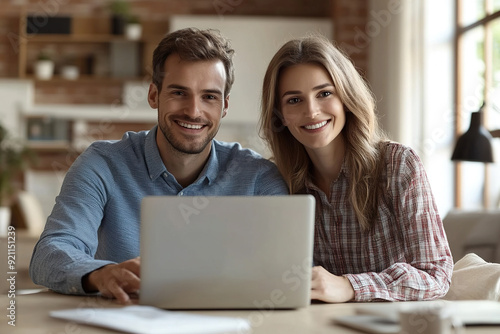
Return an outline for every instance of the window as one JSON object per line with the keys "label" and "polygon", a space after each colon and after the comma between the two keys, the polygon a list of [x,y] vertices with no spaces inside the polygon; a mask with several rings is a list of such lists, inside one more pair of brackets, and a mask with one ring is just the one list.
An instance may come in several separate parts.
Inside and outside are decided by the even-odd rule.
{"label": "window", "polygon": [[[500,129],[500,0],[457,0],[456,77],[456,103],[455,120],[457,136],[463,133],[468,129],[471,112],[478,110],[483,102],[487,102],[483,115],[483,123],[488,130]],[[493,143],[495,164],[471,163],[467,162],[457,163],[455,181],[456,186],[455,197],[455,206],[461,208],[491,207],[498,205],[500,194],[500,179],[492,176],[500,174],[500,144],[495,139]]]}

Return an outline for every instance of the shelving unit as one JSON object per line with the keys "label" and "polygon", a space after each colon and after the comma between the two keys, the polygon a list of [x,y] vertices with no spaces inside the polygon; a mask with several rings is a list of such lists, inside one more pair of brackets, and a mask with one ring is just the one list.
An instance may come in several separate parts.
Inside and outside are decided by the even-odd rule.
{"label": "shelving unit", "polygon": [[[156,110],[139,108],[133,109],[126,106],[92,105],[42,105],[31,107],[23,110],[21,116],[25,121],[21,131],[26,134],[27,144],[39,157],[37,165],[31,168],[38,171],[63,170],[68,168],[77,156],[94,140],[120,139],[115,134],[120,136],[128,130],[137,131],[151,129],[157,120]],[[39,129],[33,136],[33,129],[29,126],[40,124],[43,128],[43,122],[58,122],[62,124],[53,124],[48,131],[57,129],[58,134],[53,133],[48,135],[46,129]],[[29,120],[38,122],[34,124]],[[35,138],[37,133],[40,138]],[[61,134],[62,129],[65,133]]]}
{"label": "shelving unit", "polygon": [[116,77],[100,75],[92,75],[80,74],[78,78],[74,80],[66,79],[57,74],[53,76],[51,80],[41,80],[37,78],[32,74],[24,76],[25,79],[33,80],[37,85],[48,85],[52,84],[56,85],[60,84],[69,85],[77,85],[93,83],[97,82],[102,83],[110,83],[108,84],[117,83],[122,83],[126,81],[135,81],[144,79],[147,74],[141,77],[134,76]]}
{"label": "shelving unit", "polygon": [[[106,86],[121,87],[122,95],[127,93],[129,82],[149,82],[152,54],[158,43],[169,28],[169,20],[142,22],[142,39],[130,40],[123,35],[115,35],[111,33],[111,17],[107,15],[85,16],[71,16],[69,33],[41,33],[39,29],[33,29],[33,21],[28,21],[28,17],[33,14],[24,10],[19,19],[18,78],[32,80],[34,92],[38,89],[61,89],[75,91],[84,90],[91,86],[101,87]],[[38,156],[39,163],[32,169],[37,171],[66,170],[83,149],[83,145],[93,140],[119,138],[109,138],[112,126],[115,133],[131,130],[149,129],[156,121],[155,111],[143,107],[133,108],[126,105],[58,104],[40,104],[24,109],[21,114],[21,129],[28,140],[28,144]],[[51,80],[43,80],[36,78],[32,69],[39,53],[47,49],[51,49],[56,70]],[[59,70],[70,56],[79,70],[78,78],[72,80],[62,77]],[[43,122],[54,122],[64,123],[68,135],[51,137]],[[29,132],[35,125],[35,131],[42,131],[43,135],[37,136]],[[134,68],[133,75],[129,75],[126,70],[116,74],[121,69]],[[89,133],[75,131],[79,126]],[[28,23],[31,30],[39,33],[28,33]],[[111,124],[102,129],[102,122]],[[98,132],[98,138],[91,137]],[[36,123],[39,122],[38,130]]]}
{"label": "shelving unit", "polygon": [[[168,30],[168,21],[143,22],[143,37],[138,40],[129,40],[122,35],[114,35],[110,33],[111,21],[110,16],[92,17],[71,17],[71,33],[67,34],[27,34],[27,18],[29,14],[25,13],[19,19],[19,46],[18,59],[19,63],[18,72],[19,78],[33,78],[31,67],[34,63],[38,53],[45,48],[53,48],[59,61],[55,65],[61,65],[64,61],[64,57],[76,57],[82,81],[100,81],[104,80],[121,81],[140,79],[149,74],[147,70],[150,65],[152,53],[157,44]],[[85,68],[85,58],[94,55],[110,57],[114,45],[128,43],[133,50],[139,53],[132,58],[132,62],[138,60],[134,65],[138,69],[136,77],[124,76],[114,76],[110,73],[96,73],[96,68]],[[56,76],[51,81],[70,81]],[[113,59],[109,59],[99,61],[109,64]],[[97,60],[94,59],[94,67]]]}

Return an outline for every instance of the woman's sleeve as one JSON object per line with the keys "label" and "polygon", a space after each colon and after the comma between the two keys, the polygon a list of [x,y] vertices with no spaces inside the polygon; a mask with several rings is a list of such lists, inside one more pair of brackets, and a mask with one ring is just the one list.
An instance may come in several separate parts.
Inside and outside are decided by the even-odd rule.
{"label": "woman's sleeve", "polygon": [[392,146],[388,174],[389,190],[395,215],[399,224],[400,234],[403,242],[405,261],[393,264],[381,272],[372,272],[350,275],[345,275],[354,287],[356,301],[367,301],[380,299],[392,301],[413,300],[430,300],[440,298],[446,294],[450,286],[453,267],[453,261],[446,236],[423,165],[416,153],[412,150],[403,146]]}

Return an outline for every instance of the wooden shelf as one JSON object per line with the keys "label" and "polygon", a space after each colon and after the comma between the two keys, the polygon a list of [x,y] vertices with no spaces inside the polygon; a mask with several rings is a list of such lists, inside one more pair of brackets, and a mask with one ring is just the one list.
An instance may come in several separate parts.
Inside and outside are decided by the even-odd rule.
{"label": "wooden shelf", "polygon": [[38,152],[67,152],[71,147],[69,141],[65,140],[28,140],[27,145],[31,150]]}
{"label": "wooden shelf", "polygon": [[126,42],[135,43],[146,43],[155,42],[162,38],[159,36],[152,36],[146,37],[136,40],[131,40],[121,35],[103,34],[98,34],[92,33],[94,34],[27,34],[24,36],[29,43],[98,43]]}
{"label": "wooden shelf", "polygon": [[[169,20],[141,20],[142,30],[142,38],[135,40],[128,39],[123,35],[112,34],[111,16],[102,14],[92,15],[71,15],[71,26],[70,33],[53,34],[27,33],[27,31],[40,31],[38,30],[28,29],[28,17],[38,13],[30,13],[24,6],[19,19],[19,30],[18,77],[23,78],[29,77],[29,68],[33,61],[33,54],[52,44],[55,49],[66,48],[61,54],[57,54],[57,58],[65,57],[68,47],[75,46],[77,60],[82,62],[82,58],[88,56],[88,52],[79,51],[78,45],[93,48],[94,43],[99,48],[112,46],[117,43],[137,43],[139,51],[137,62],[142,71],[149,66],[153,52],[157,44],[169,29]],[[82,83],[99,81],[118,82],[131,79],[125,78],[80,77],[76,82]],[[49,81],[56,83],[63,82],[68,83],[72,81],[55,78]],[[80,67],[87,66],[80,63]],[[106,53],[110,54],[109,48]],[[80,73],[89,73],[84,71]]]}
{"label": "wooden shelf", "polygon": [[138,42],[129,40],[121,36],[102,34],[82,34],[78,35],[74,34],[27,34],[25,36],[29,43],[108,43],[116,41],[123,41]]}
{"label": "wooden shelf", "polygon": [[[128,39],[123,35],[111,34],[109,17],[72,17],[72,24],[71,33],[52,34],[27,33],[26,12],[19,19],[19,30],[20,34],[18,58],[19,62],[18,77],[35,79],[37,83],[73,83],[106,82],[117,83],[129,80],[141,80],[145,78],[145,70],[150,64],[153,52],[157,44],[168,30],[166,23],[162,21],[154,22],[143,21],[143,37],[137,40]],[[86,58],[93,54],[99,55],[101,62],[106,63],[102,58],[114,54],[123,48],[138,50],[133,61],[139,70],[139,77],[134,78],[81,76],[76,80],[68,80],[56,77],[47,81],[37,80],[31,76],[30,67],[35,59],[35,54],[48,47],[54,49],[56,62],[68,55],[75,58],[81,73],[88,73],[87,68],[88,64]]]}
{"label": "wooden shelf", "polygon": [[38,79],[32,75],[29,75],[24,78],[34,80],[37,85],[50,85],[54,84],[56,85],[61,84],[76,85],[88,83],[97,83],[95,82],[104,83],[122,83],[126,81],[137,81],[144,80],[144,76],[136,77],[119,77],[103,76],[85,75],[81,75],[76,79],[66,79],[60,76],[56,75],[52,79],[48,80],[44,80]]}

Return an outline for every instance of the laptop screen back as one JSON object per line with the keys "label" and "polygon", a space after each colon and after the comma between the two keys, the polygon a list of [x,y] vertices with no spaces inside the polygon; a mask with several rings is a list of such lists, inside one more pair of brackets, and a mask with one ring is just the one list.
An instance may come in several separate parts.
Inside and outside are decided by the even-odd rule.
{"label": "laptop screen back", "polygon": [[309,304],[312,259],[315,200],[310,194],[289,196],[256,196],[192,197],[160,196],[143,198],[141,212],[141,278],[140,303],[170,309],[243,309],[264,308],[268,309],[304,307]]}

